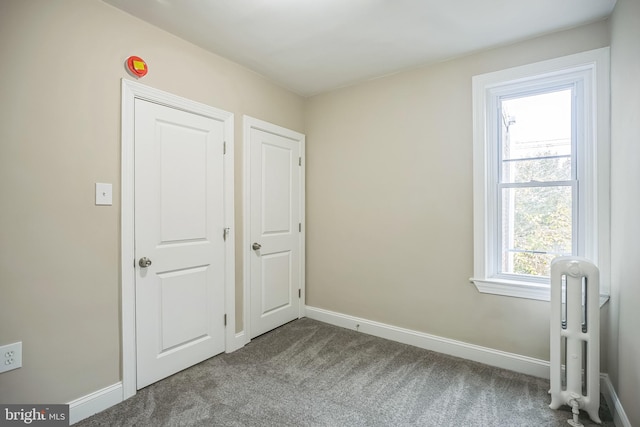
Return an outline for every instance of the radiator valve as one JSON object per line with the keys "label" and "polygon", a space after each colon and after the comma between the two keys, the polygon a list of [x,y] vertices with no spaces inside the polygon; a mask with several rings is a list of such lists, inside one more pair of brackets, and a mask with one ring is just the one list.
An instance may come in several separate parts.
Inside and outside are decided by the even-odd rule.
{"label": "radiator valve", "polygon": [[568,401],[572,408],[573,419],[567,420],[568,424],[574,427],[585,427],[579,420],[579,411],[580,405],[579,401],[581,396],[575,393],[571,393],[571,399]]}

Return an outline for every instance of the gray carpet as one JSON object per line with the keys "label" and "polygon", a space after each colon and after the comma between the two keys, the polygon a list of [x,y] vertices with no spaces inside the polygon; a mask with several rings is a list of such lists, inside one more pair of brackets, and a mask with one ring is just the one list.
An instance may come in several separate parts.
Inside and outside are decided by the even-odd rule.
{"label": "gray carpet", "polygon": [[[485,427],[494,426],[566,426],[571,414],[569,407],[556,411],[549,409],[549,381],[420,349],[307,319],[300,319],[255,339],[237,352],[217,356],[141,390],[132,398],[76,424],[80,427],[100,426],[471,426]],[[600,413],[605,427],[615,426],[603,400]],[[586,414],[581,413],[581,422],[586,426],[594,426]]]}

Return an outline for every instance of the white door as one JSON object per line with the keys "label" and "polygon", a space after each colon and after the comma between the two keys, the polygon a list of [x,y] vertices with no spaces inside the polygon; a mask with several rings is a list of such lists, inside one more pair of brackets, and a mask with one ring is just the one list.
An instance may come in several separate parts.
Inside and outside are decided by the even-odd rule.
{"label": "white door", "polygon": [[135,230],[136,280],[135,284],[137,385],[139,389],[217,354],[225,350],[224,328],[225,286],[224,282],[225,244],[223,237],[224,227],[224,163],[223,158],[224,122],[136,98],[135,104]]}
{"label": "white door", "polygon": [[303,136],[292,132],[293,137],[284,136],[250,126],[250,205],[249,209],[250,221],[250,337],[255,337],[299,317],[301,308],[303,259],[302,258],[302,169],[301,164]]}

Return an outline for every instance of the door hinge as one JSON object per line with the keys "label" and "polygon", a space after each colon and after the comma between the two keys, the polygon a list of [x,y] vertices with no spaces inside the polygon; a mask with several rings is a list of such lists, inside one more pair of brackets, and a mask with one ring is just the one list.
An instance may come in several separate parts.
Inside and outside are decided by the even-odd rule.
{"label": "door hinge", "polygon": [[301,227],[301,223],[299,223],[299,232],[303,231],[302,230]]}
{"label": "door hinge", "polygon": [[228,235],[230,231],[231,230],[227,227],[223,229],[223,240],[226,241]]}
{"label": "door hinge", "polygon": [[301,166],[301,157],[299,157],[299,166]]}
{"label": "door hinge", "polygon": [[227,314],[224,314],[224,326],[227,326]]}
{"label": "door hinge", "polygon": [[226,141],[224,141],[223,144],[223,155],[226,154]]}
{"label": "door hinge", "polygon": [[298,289],[298,297],[301,298],[301,289]]}

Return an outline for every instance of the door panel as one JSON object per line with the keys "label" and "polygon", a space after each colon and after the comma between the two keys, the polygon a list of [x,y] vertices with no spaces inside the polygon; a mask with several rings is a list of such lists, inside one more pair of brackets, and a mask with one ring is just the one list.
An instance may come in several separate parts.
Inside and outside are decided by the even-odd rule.
{"label": "door panel", "polygon": [[253,250],[250,256],[251,285],[250,290],[251,321],[250,328],[252,338],[299,317],[300,309],[299,291],[301,284],[301,238],[299,227],[301,220],[301,168],[298,161],[301,152],[300,141],[252,128],[250,138],[250,188],[250,234],[252,243],[257,243],[262,246],[257,250]]}
{"label": "door panel", "polygon": [[137,387],[141,388],[158,380],[224,351],[224,241],[222,237],[224,226],[224,184],[223,149],[224,127],[221,121],[137,99],[135,103],[135,244],[136,260],[146,256],[152,263],[146,269],[137,265],[136,288]]}
{"label": "door panel", "polygon": [[161,219],[161,241],[166,242],[182,240],[206,239],[206,219],[207,179],[206,175],[207,131],[201,129],[197,130],[160,122],[156,125],[159,133],[160,155],[160,173],[161,181],[160,185]]}
{"label": "door panel", "polygon": [[[207,318],[206,314],[207,304],[207,273],[208,267],[198,267],[189,269],[158,274],[160,282],[161,314],[161,339],[160,354],[173,349],[178,346],[190,343],[197,339],[207,336]],[[185,312],[184,307],[191,307]]]}
{"label": "door panel", "polygon": [[262,291],[261,304],[262,306],[261,311],[263,316],[268,315],[275,310],[289,308],[297,299],[297,295],[291,295],[291,292],[294,288],[292,281],[292,273],[293,266],[291,262],[292,255],[292,251],[286,251],[262,256],[261,260],[262,264],[262,282],[261,287]]}
{"label": "door panel", "polygon": [[264,142],[261,144],[262,154],[262,202],[261,206],[262,214],[262,235],[281,233],[291,233],[292,171],[292,150]]}

